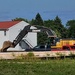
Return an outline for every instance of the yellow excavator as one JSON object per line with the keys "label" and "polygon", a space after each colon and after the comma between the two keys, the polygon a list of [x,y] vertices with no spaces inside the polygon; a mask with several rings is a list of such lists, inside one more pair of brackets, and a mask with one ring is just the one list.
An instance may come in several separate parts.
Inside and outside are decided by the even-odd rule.
{"label": "yellow excavator", "polygon": [[[30,29],[31,25],[28,25],[24,27],[24,28],[18,35],[15,39],[15,40],[12,41],[14,42],[9,41],[5,41],[3,44],[3,46],[0,50],[2,52],[6,52],[8,48],[11,48],[9,47],[13,48],[19,43],[28,32],[42,32],[40,31],[46,32],[48,36],[52,37],[56,37],[56,34],[54,33],[55,32],[50,29],[45,27],[39,26],[40,27],[36,26],[34,26],[39,28],[37,29]],[[38,29],[39,29],[39,30],[38,31]]]}

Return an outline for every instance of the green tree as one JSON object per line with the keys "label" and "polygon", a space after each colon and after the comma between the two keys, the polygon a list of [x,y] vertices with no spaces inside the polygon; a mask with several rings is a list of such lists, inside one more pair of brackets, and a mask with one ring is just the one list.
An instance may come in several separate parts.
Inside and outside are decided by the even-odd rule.
{"label": "green tree", "polygon": [[36,24],[37,25],[43,26],[44,24],[40,14],[38,12],[35,18]]}
{"label": "green tree", "polygon": [[57,16],[56,16],[54,20],[55,24],[57,25],[61,25],[61,23],[62,23],[60,18]]}
{"label": "green tree", "polygon": [[52,29],[53,31],[54,29],[54,21],[52,20],[45,20],[44,22],[44,26]]}
{"label": "green tree", "polygon": [[70,26],[68,27],[75,25],[75,20],[69,20],[66,24],[66,26]]}
{"label": "green tree", "polygon": [[63,32],[66,32],[66,27],[65,29],[64,24],[63,26],[61,20],[57,15],[54,20],[54,24],[55,30],[56,31],[58,32],[56,33],[59,38],[59,35],[62,39],[63,38],[66,36],[62,36],[66,34]]}
{"label": "green tree", "polygon": [[23,18],[14,18],[16,19],[12,19],[12,21],[24,21],[28,23],[28,20]]}
{"label": "green tree", "polygon": [[57,15],[54,20],[48,20],[44,21],[44,26],[45,26],[52,29],[54,32],[55,30],[56,35],[61,38],[65,38],[66,36],[66,27],[65,29],[64,24],[63,26],[61,20]]}
{"label": "green tree", "polygon": [[46,44],[48,36],[47,35],[45,32],[42,32],[38,33],[38,39],[37,37],[38,43],[39,44]]}
{"label": "green tree", "polygon": [[70,20],[66,23],[67,29],[68,27],[67,32],[67,37],[70,38],[75,38],[75,20]]}
{"label": "green tree", "polygon": [[[39,29],[39,26],[43,26],[44,24],[43,20],[42,19],[40,14],[38,12],[36,16],[34,20],[33,18],[30,23],[32,25],[38,25],[38,27]],[[39,33],[38,34],[38,38],[37,36],[38,44],[45,44],[47,37],[47,35],[43,32]]]}
{"label": "green tree", "polygon": [[34,19],[33,18],[30,22],[31,25],[36,25],[36,20]]}

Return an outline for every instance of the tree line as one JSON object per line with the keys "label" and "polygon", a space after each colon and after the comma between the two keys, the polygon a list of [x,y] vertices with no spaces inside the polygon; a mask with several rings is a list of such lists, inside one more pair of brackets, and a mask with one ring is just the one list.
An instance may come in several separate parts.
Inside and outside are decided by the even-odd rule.
{"label": "tree line", "polygon": [[[65,27],[62,23],[62,21],[59,16],[56,16],[54,19],[50,20],[52,19],[45,20],[44,21],[39,13],[37,13],[35,17],[35,19],[30,20],[30,21],[26,19],[22,18],[16,18],[11,21],[18,20],[22,21],[22,20],[29,23],[31,25],[35,25],[44,26],[49,28],[53,30],[56,34],[58,38],[75,38],[75,20],[74,19],[72,20],[67,21],[66,26]],[[38,33],[38,41],[39,39],[38,43],[46,43],[47,38],[48,39],[45,33],[41,32],[42,33]],[[40,39],[40,37],[41,37],[41,38]]]}

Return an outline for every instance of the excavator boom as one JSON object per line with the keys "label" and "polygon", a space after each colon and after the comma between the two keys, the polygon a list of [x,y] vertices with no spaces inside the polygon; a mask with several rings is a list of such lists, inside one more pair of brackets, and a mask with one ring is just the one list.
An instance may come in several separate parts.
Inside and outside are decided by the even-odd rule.
{"label": "excavator boom", "polygon": [[18,35],[13,42],[13,46],[15,47],[22,39],[30,30],[31,25],[27,25],[29,26],[25,26],[24,28]]}

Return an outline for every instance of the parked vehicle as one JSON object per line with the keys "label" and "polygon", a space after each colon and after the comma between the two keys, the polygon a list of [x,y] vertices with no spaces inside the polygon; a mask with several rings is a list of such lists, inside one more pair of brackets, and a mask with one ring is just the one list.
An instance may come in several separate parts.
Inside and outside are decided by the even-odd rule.
{"label": "parked vehicle", "polygon": [[51,49],[50,45],[39,45],[35,47],[34,46],[33,51],[50,51]]}

